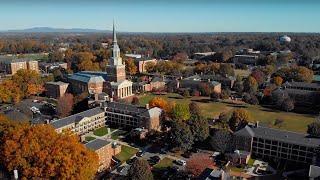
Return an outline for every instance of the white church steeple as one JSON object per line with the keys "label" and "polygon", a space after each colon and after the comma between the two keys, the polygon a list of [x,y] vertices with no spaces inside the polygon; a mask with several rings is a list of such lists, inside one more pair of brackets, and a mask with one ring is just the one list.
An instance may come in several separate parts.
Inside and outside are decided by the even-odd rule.
{"label": "white church steeple", "polygon": [[117,43],[116,33],[114,21],[113,24],[113,37],[112,52],[113,54],[110,60],[109,65],[115,66],[122,65],[123,65],[122,62],[122,58],[120,56],[120,49]]}

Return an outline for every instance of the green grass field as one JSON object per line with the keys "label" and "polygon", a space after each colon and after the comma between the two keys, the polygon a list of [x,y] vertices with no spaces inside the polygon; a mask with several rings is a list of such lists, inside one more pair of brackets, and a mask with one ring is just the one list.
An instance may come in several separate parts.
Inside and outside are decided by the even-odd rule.
{"label": "green grass field", "polygon": [[124,162],[128,160],[134,155],[138,152],[138,150],[132,147],[127,146],[123,145],[121,147],[121,151],[118,155],[114,156],[119,159],[122,162]]}
{"label": "green grass field", "polygon": [[115,140],[119,139],[119,136],[124,136],[129,132],[121,130],[117,130],[117,131],[111,134],[111,138]]}
{"label": "green grass field", "polygon": [[[291,112],[286,112],[280,111],[273,109],[266,108],[259,105],[249,105],[245,104],[243,108],[245,108],[250,114],[251,118],[251,122],[259,121],[261,123],[270,127],[283,129],[285,130],[305,133],[307,129],[307,125],[314,121],[315,117],[314,115],[293,113]],[[238,108],[237,105],[232,104],[224,102],[214,102],[208,101],[208,98],[204,97],[178,98],[182,96],[175,94],[169,93],[166,95],[158,95],[161,97],[170,101],[174,101],[177,103],[189,103],[192,101],[198,102],[203,114],[207,118],[213,118],[219,116],[220,113],[223,112],[230,114],[232,113],[233,109]],[[149,102],[152,98],[157,96],[152,94],[148,94],[140,96],[140,104],[144,105]],[[280,119],[284,122],[279,126],[275,126],[274,123],[275,119]]]}
{"label": "green grass field", "polygon": [[96,129],[93,133],[94,135],[99,136],[103,136],[107,134],[108,132],[108,131],[107,127],[102,127],[98,129]]}
{"label": "green grass field", "polygon": [[173,166],[173,160],[169,158],[166,157],[159,162],[159,163],[154,166],[154,168],[159,169],[167,169],[165,168]]}
{"label": "green grass field", "polygon": [[95,140],[97,138],[90,136],[86,136],[85,139],[85,141],[89,142],[90,141]]}

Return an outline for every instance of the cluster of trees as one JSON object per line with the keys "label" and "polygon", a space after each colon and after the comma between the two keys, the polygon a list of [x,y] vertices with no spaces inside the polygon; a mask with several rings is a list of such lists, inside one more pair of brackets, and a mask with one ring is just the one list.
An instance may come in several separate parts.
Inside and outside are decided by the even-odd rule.
{"label": "cluster of trees", "polygon": [[185,150],[191,149],[192,145],[196,142],[202,142],[208,138],[209,134],[209,128],[208,121],[202,116],[200,108],[198,104],[192,101],[189,105],[187,104],[173,104],[173,106],[170,102],[158,97],[156,97],[149,101],[149,105],[152,107],[156,106],[165,110],[166,122],[165,126],[169,127],[170,131],[168,136],[172,146],[172,148],[179,148]]}
{"label": "cluster of trees", "polygon": [[37,72],[30,70],[19,70],[16,74],[12,76],[12,78],[5,80],[0,84],[0,101],[6,103],[15,103],[19,102],[24,98],[29,97],[33,95],[37,95],[41,94],[44,90],[44,82],[49,81],[53,79],[52,77],[42,78]]}
{"label": "cluster of trees", "polygon": [[92,179],[94,176],[99,166],[98,161],[98,155],[94,152],[89,150],[79,142],[76,136],[68,134],[58,134],[50,125],[35,125],[31,126],[28,124],[14,122],[5,118],[4,116],[0,116],[0,162],[7,171],[11,172],[18,169],[19,177],[23,179],[51,179],[55,178],[62,179]]}

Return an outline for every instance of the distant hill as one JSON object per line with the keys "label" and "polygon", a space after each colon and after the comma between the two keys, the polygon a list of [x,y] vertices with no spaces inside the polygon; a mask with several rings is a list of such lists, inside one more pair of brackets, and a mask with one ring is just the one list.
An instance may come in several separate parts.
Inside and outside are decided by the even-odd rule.
{"label": "distant hill", "polygon": [[18,30],[14,30],[2,31],[5,32],[14,32],[31,33],[42,33],[40,32],[49,33],[87,33],[91,32],[89,33],[108,32],[112,32],[108,30],[86,29],[84,28],[73,28],[69,29],[61,28],[41,27],[35,27],[33,28],[24,29]]}

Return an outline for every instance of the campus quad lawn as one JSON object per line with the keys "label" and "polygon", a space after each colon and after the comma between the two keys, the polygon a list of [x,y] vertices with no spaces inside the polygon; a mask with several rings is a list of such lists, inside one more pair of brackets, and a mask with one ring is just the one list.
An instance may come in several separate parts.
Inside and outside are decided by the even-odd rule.
{"label": "campus quad lawn", "polygon": [[108,128],[106,127],[102,127],[98,129],[96,129],[93,133],[94,135],[99,136],[103,136],[107,134],[108,132]]}
{"label": "campus quad lawn", "polygon": [[117,131],[112,133],[111,136],[111,138],[115,140],[119,139],[119,136],[124,136],[129,132],[121,130],[117,130]]}
{"label": "campus quad lawn", "polygon": [[154,166],[154,168],[159,169],[167,169],[165,168],[173,166],[173,160],[169,158],[165,157],[164,159],[160,160],[160,162]]}
{"label": "campus quad lawn", "polygon": [[[243,108],[245,108],[250,114],[252,121],[258,121],[263,124],[274,128],[278,128],[286,130],[291,131],[306,133],[307,125],[314,121],[315,116],[307,114],[301,114],[289,112],[279,111],[272,109],[266,108],[259,105],[251,105],[245,104]],[[141,95],[139,100],[141,105],[144,105],[150,101],[154,97],[158,96],[168,100],[169,101],[173,101],[177,103],[190,103],[191,101],[198,102],[204,116],[208,118],[214,118],[218,117],[221,112],[224,112],[230,115],[234,109],[238,107],[233,104],[222,102],[214,102],[208,101],[208,97],[200,97],[184,98],[177,94],[169,93],[165,95],[155,95],[151,94]],[[275,126],[274,123],[275,119],[280,119],[284,121],[280,126]]]}
{"label": "campus quad lawn", "polygon": [[121,152],[114,157],[118,158],[121,162],[124,162],[128,160],[134,155],[138,152],[138,150],[132,147],[127,146],[123,145],[121,147]]}
{"label": "campus quad lawn", "polygon": [[85,139],[85,141],[89,142],[90,141],[95,140],[97,138],[90,136],[86,136]]}

